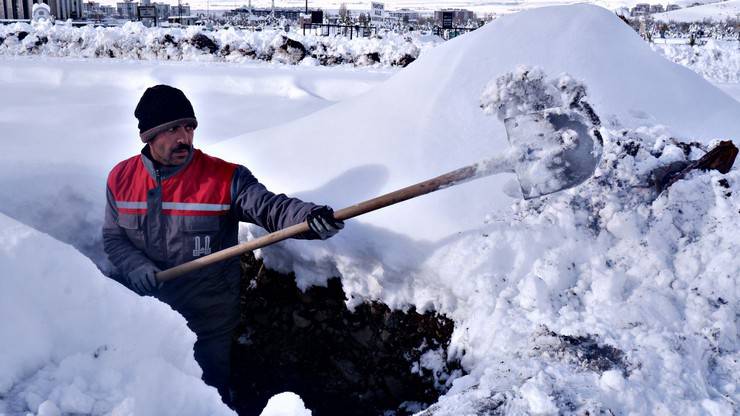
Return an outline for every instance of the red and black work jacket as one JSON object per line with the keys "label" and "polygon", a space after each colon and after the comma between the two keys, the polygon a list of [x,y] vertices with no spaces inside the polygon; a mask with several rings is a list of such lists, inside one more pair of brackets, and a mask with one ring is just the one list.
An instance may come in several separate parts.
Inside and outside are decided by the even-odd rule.
{"label": "red and black work jacket", "polygon": [[[125,284],[127,274],[148,261],[163,270],[234,245],[238,243],[238,221],[255,223],[271,232],[304,221],[307,215],[316,205],[269,191],[243,166],[230,163],[193,149],[185,163],[179,166],[162,166],[153,161],[146,146],[141,154],[122,161],[111,170],[107,182],[107,203],[103,235],[104,248],[112,264],[117,268],[118,280]],[[164,284],[155,295],[170,305],[187,319],[191,327],[199,336],[232,329],[238,319],[238,287],[240,268],[236,257],[177,278]]]}

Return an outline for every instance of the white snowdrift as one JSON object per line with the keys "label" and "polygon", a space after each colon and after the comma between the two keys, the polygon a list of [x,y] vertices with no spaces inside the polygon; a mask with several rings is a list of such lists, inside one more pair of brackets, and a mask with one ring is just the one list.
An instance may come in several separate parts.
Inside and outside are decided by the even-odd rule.
{"label": "white snowdrift", "polygon": [[[537,202],[515,203],[501,192],[507,178],[488,179],[447,190],[350,222],[344,232],[325,242],[290,242],[262,251],[268,266],[296,271],[300,285],[322,284],[327,276],[340,274],[351,304],[363,299],[380,299],[395,307],[437,308],[457,321],[451,352],[461,355],[471,375],[458,380],[436,408],[440,415],[496,409],[513,414],[611,410],[614,414],[731,414],[737,407],[737,283],[738,174],[694,173],[658,198],[646,186],[646,175],[653,167],[686,158],[670,136],[708,143],[715,138],[738,138],[740,105],[694,73],[661,57],[607,10],[583,5],[535,10],[500,18],[494,23],[433,50],[374,90],[283,126],[251,134],[204,149],[250,167],[258,177],[276,191],[299,193],[308,199],[343,206],[480,159],[506,147],[503,124],[479,109],[481,94],[490,80],[515,70],[520,64],[537,65],[553,78],[565,71],[588,87],[588,98],[604,121],[604,160],[593,180],[575,189]],[[35,191],[33,181],[20,180],[36,167],[50,168],[42,172],[80,172],[79,166],[49,165],[48,154],[58,153],[75,162],[80,149],[39,133],[28,120],[35,107],[24,100],[24,106],[6,106],[0,117],[13,138],[23,139],[29,129],[40,154],[25,152],[20,139],[4,143],[16,170],[5,168],[6,189],[18,194]],[[123,71],[137,88],[117,87],[87,98],[92,117],[117,111],[132,123],[130,112],[145,83],[174,80],[206,91],[204,76],[148,68],[144,73]],[[90,139],[88,124],[69,122],[67,136],[87,146],[100,161],[85,160],[102,178],[109,161],[130,156],[120,123],[110,131],[96,124],[102,146]],[[85,358],[115,335],[101,309],[97,326],[60,342],[81,346],[74,351]],[[44,306],[21,297],[23,291],[47,293],[49,279],[3,286],[1,308],[31,310]],[[16,98],[28,84],[52,96],[71,80],[64,71],[46,80],[41,72],[28,71],[37,83],[11,82]],[[169,362],[197,382],[193,361],[183,352],[193,341],[180,339]],[[75,117],[81,107],[61,105],[41,122],[46,127]],[[257,106],[264,98],[229,81],[219,91],[232,88],[254,99],[250,102],[227,101],[238,108]],[[9,409],[25,407],[21,383],[3,396]],[[69,286],[83,275],[74,264],[62,266],[59,280]],[[218,112],[220,104],[215,94],[195,105],[198,113]],[[509,107],[520,90],[505,84],[498,99]],[[72,250],[33,243],[34,260],[42,251]],[[302,68],[294,67],[297,80],[284,72],[287,86],[301,84]],[[116,69],[90,78],[103,88]],[[76,293],[98,293],[96,287],[113,287],[94,281]],[[602,362],[590,358],[592,349],[612,358]],[[145,345],[159,345],[164,339],[152,334]],[[149,310],[163,309],[146,301],[136,301]],[[50,207],[54,202],[39,197],[35,204]],[[138,323],[138,310],[123,309]],[[102,190],[86,196],[102,202]],[[27,232],[22,228],[8,232],[9,238]],[[0,76],[18,72],[7,64]],[[316,77],[314,87],[333,86]],[[11,378],[33,381],[35,373]],[[94,305],[110,305],[101,294]],[[110,347],[100,358],[119,353]],[[58,361],[41,361],[54,369]],[[195,143],[213,142],[205,136]],[[67,292],[57,287],[55,297]]]}
{"label": "white snowdrift", "polygon": [[454,351],[465,351],[463,361],[472,374],[456,381],[453,390],[435,406],[435,416],[461,414],[485,407],[498,408],[505,414],[689,414],[732,415],[738,409],[738,333],[736,324],[740,261],[733,255],[740,247],[734,232],[740,224],[738,201],[740,173],[736,168],[728,174],[695,172],[657,197],[648,180],[651,169],[686,157],[661,128],[635,130],[601,131],[605,138],[603,159],[592,180],[577,188],[539,200],[514,204],[513,212],[490,217],[488,225],[455,238],[438,248],[408,280],[409,294],[417,306],[431,302],[456,320]]}
{"label": "white snowdrift", "polygon": [[151,298],[142,298],[99,273],[93,263],[71,247],[0,214],[0,314],[3,318],[0,323],[0,414],[16,414],[37,413],[41,415],[75,414],[154,415],[227,415],[234,414],[221,401],[217,391],[200,381],[201,371],[193,357],[194,335],[187,327],[184,319],[165,305]]}
{"label": "white snowdrift", "polygon": [[[740,137],[740,104],[686,68],[672,63],[653,51],[634,31],[607,10],[585,5],[540,9],[504,16],[478,30],[426,52],[418,61],[366,94],[285,125],[225,141],[205,149],[244,163],[271,187],[288,193],[302,191],[301,196],[342,207],[466,165],[506,149],[504,124],[483,114],[479,107],[479,96],[488,82],[522,64],[539,66],[553,76],[565,71],[588,85],[590,100],[607,124],[617,119],[625,126],[662,124],[670,127],[672,135],[700,141],[723,137]],[[416,239],[435,240],[477,225],[494,209],[505,209],[512,200],[499,192],[508,178],[501,176],[471,183],[363,217],[362,221]]]}
{"label": "white snowdrift", "polygon": [[[471,375],[461,379],[429,414],[462,414],[497,409],[506,414],[601,414],[733,414],[739,397],[736,383],[738,348],[736,321],[740,262],[731,254],[738,251],[738,174],[694,173],[657,198],[649,183],[649,172],[658,166],[702,155],[696,147],[687,156],[671,137],[708,144],[714,139],[740,137],[740,105],[696,74],[661,57],[610,12],[588,5],[535,10],[501,18],[487,27],[437,48],[375,90],[290,124],[212,146],[211,150],[245,162],[275,189],[323,186],[302,196],[342,206],[476,160],[505,148],[502,123],[479,110],[481,95],[488,81],[513,70],[512,81],[483,99],[512,113],[533,108],[540,100],[533,85],[542,81],[542,71],[517,68],[519,64],[536,64],[553,76],[566,71],[570,76],[556,77],[549,89],[576,88],[581,80],[602,120],[605,141],[603,161],[592,180],[578,188],[540,200],[514,203],[502,194],[503,179],[485,180],[451,189],[351,222],[343,233],[324,243],[292,241],[262,250],[267,266],[296,273],[301,286],[321,284],[327,275],[339,274],[352,305],[364,299],[379,299],[395,307],[436,308],[457,322],[451,351],[460,355]],[[289,152],[307,136],[312,141],[299,152]]]}
{"label": "white snowdrift", "polygon": [[727,41],[710,39],[703,45],[690,46],[686,42],[682,44],[670,43],[652,43],[652,47],[672,61],[685,66],[689,68],[713,82],[726,83],[740,83],[740,48],[737,41]]}

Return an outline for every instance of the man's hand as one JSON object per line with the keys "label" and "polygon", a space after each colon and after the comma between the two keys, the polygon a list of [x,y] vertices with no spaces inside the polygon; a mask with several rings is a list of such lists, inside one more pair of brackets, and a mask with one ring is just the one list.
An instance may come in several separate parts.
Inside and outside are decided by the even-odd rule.
{"label": "man's hand", "polygon": [[309,213],[306,219],[308,223],[310,230],[322,240],[328,239],[344,228],[344,222],[334,219],[334,211],[329,206],[323,206],[317,209],[316,209]]}
{"label": "man's hand", "polygon": [[139,295],[151,295],[155,289],[161,288],[161,283],[158,283],[155,278],[155,274],[161,270],[151,264],[143,264],[130,272],[127,277],[131,288]]}

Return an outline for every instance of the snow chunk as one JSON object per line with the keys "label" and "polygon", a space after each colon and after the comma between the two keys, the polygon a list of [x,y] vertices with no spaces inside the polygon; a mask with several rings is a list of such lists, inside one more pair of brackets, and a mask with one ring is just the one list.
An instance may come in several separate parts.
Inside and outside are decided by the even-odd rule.
{"label": "snow chunk", "polygon": [[72,248],[0,214],[0,269],[4,271],[0,284],[0,315],[15,317],[0,321],[3,342],[0,348],[0,409],[13,413],[32,412],[48,415],[67,413],[100,415],[104,414],[231,415],[232,411],[222,404],[217,392],[200,381],[201,371],[193,357],[194,335],[187,327],[184,319],[165,305],[151,298],[142,298],[102,275],[90,261]]}
{"label": "snow chunk", "polygon": [[297,394],[290,392],[285,392],[276,395],[270,398],[266,406],[261,413],[260,416],[311,416],[312,412],[306,409],[303,400]]}

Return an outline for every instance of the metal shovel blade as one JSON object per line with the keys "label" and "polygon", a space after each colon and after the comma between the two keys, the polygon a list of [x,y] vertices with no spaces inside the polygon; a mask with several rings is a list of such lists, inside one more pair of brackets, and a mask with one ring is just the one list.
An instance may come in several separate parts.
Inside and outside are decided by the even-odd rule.
{"label": "metal shovel blade", "polygon": [[559,108],[552,108],[539,112],[511,117],[504,120],[509,142],[516,157],[514,169],[519,181],[524,199],[531,199],[576,186],[591,177],[600,159],[600,148],[596,147],[591,125],[578,112]]}

